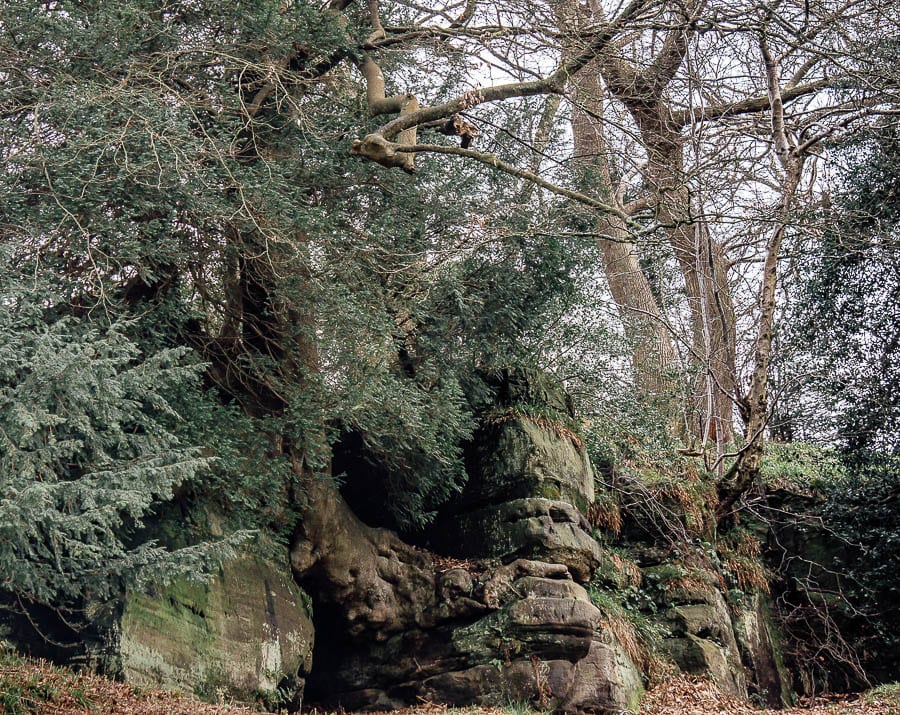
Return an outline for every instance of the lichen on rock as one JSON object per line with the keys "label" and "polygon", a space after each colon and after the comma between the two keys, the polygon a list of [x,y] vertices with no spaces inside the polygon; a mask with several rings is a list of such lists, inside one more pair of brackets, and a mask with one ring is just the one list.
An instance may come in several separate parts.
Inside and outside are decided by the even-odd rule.
{"label": "lichen on rock", "polygon": [[119,676],[131,684],[186,690],[212,700],[225,694],[240,700],[300,700],[306,675],[311,667],[314,635],[308,598],[294,582],[287,566],[247,552],[223,561],[218,571],[206,582],[180,580],[150,592],[127,593],[122,614],[111,635],[107,657]]}

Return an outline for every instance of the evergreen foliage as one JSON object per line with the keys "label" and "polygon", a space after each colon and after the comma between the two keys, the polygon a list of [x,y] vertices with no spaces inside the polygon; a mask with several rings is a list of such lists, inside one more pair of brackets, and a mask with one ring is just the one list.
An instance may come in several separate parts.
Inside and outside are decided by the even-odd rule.
{"label": "evergreen foliage", "polygon": [[[844,601],[836,615],[871,676],[882,679],[896,674],[898,638],[897,545],[900,541],[897,500],[900,491],[900,397],[900,193],[900,124],[892,117],[876,122],[839,148],[843,170],[841,188],[827,212],[820,240],[814,244],[802,273],[802,291],[788,331],[789,339],[802,350],[798,403],[806,405],[807,413],[795,408],[795,426],[799,432],[837,444],[840,467],[826,469],[826,478],[810,485],[821,488],[828,499],[822,510],[834,535],[846,545],[847,555],[839,564],[825,564],[845,572]],[[828,462],[819,460],[815,471],[820,474]],[[873,60],[880,66],[883,59],[877,52]]]}
{"label": "evergreen foliage", "polygon": [[844,147],[845,174],[844,186],[827,218],[826,229],[803,270],[805,278],[792,338],[805,348],[814,378],[807,387],[820,396],[842,444],[850,451],[872,450],[895,451],[900,444],[900,262],[900,175],[896,170],[900,153],[900,123],[886,121]]}
{"label": "evergreen foliage", "polygon": [[847,571],[846,592],[847,606],[842,615],[853,626],[847,631],[853,634],[854,645],[863,657],[867,671],[872,678],[886,682],[895,678],[900,661],[900,586],[897,576],[900,571],[900,459],[896,456],[869,453],[855,455],[849,462],[846,478],[831,485],[827,491],[828,501],[823,510],[829,515],[828,525],[847,543],[849,556],[841,566]]}
{"label": "evergreen foliage", "polygon": [[[484,40],[455,20],[448,31],[399,34],[372,52],[366,3],[349,3],[342,13],[306,0],[196,0],[159,3],[154,0],[6,0],[0,22],[0,390],[0,604],[22,611],[46,607],[65,617],[120,595],[124,582],[197,570],[214,536],[229,544],[255,528],[273,533],[281,546],[293,536],[310,479],[332,479],[333,445],[344,435],[357,437],[397,527],[418,528],[465,483],[463,447],[491,394],[484,374],[514,365],[549,369],[571,388],[586,423],[562,427],[586,443],[607,484],[593,511],[618,532],[626,503],[669,543],[711,533],[712,482],[675,453],[671,395],[636,395],[633,355],[660,357],[627,344],[622,326],[638,320],[609,298],[596,239],[604,239],[601,216],[471,161],[435,152],[418,156],[416,179],[349,155],[349,139],[382,125],[357,74],[365,51],[376,55],[391,94],[410,92],[432,107],[469,92],[466,51]],[[840,150],[848,170],[801,275],[804,294],[792,327],[816,379],[806,387],[847,453],[850,472],[830,493],[836,529],[863,550],[854,572],[863,594],[895,601],[890,551],[900,528],[886,506],[877,528],[857,518],[867,494],[889,505],[896,495],[896,452],[900,442],[900,298],[897,123],[885,120]],[[686,173],[681,124],[655,138],[671,145],[671,174],[687,213],[659,210],[674,193],[649,186],[655,158],[633,111],[621,157],[602,141],[612,175],[560,160],[549,172],[559,183],[623,206],[636,198],[621,232],[645,225],[641,243],[692,223],[715,244],[714,225],[694,216],[691,191],[706,182]],[[546,98],[527,96],[500,105],[474,94],[471,105],[497,159],[529,167],[555,140],[538,151],[536,119]],[[638,245],[652,300],[676,329],[704,297],[666,270],[679,264],[673,248]],[[564,33],[521,30],[523,56],[575,52]],[[698,353],[700,331],[664,369],[702,372],[697,382],[719,379]],[[382,21],[390,30],[420,22],[421,9],[409,4],[384,7]],[[656,97],[630,95],[630,109],[657,106],[671,114],[663,81]],[[444,119],[418,127],[422,141],[434,141]],[[595,120],[629,96],[624,82]],[[881,70],[897,52],[889,43],[876,58]],[[512,75],[534,72],[510,57]],[[685,402],[692,402],[690,380],[679,379]],[[731,322],[720,304],[723,344]],[[440,77],[426,63],[445,58]],[[807,418],[808,432],[827,431]],[[678,503],[678,519],[663,512]]]}
{"label": "evergreen foliage", "polygon": [[185,360],[185,349],[171,349],[145,355],[127,335],[125,323],[116,323],[104,328],[83,319],[53,316],[50,295],[11,286],[5,278],[0,315],[0,540],[0,587],[21,609],[38,603],[64,611],[87,602],[103,603],[118,592],[125,578],[134,578],[140,566],[174,563],[168,553],[148,542],[130,548],[126,539],[157,502],[171,498],[174,488],[185,480],[197,477],[210,463],[195,448],[180,442],[174,431],[180,417],[172,407],[177,395],[196,390],[198,366]]}

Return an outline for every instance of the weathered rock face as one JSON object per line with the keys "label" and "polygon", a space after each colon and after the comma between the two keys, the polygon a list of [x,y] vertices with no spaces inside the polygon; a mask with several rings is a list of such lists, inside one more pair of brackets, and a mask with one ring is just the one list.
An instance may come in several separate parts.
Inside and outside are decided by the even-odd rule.
{"label": "weathered rock face", "polygon": [[[704,572],[695,572],[687,576],[671,580],[659,593],[661,597],[658,602],[671,635],[663,641],[663,647],[680,669],[689,673],[709,676],[725,692],[744,698],[748,697],[746,676],[740,653],[735,637],[730,614],[721,592]],[[652,581],[669,567],[664,566],[657,569],[645,569],[645,577]]]}
{"label": "weathered rock face", "polygon": [[577,581],[586,582],[597,567],[602,554],[582,513],[594,501],[594,476],[584,444],[567,425],[574,416],[571,402],[560,386],[544,375],[526,370],[508,370],[495,377],[497,397],[496,405],[484,415],[483,421],[467,451],[468,481],[462,494],[446,507],[427,536],[427,543],[441,554],[470,558],[495,558],[506,562],[519,558],[566,564]]}
{"label": "weathered rock face", "polygon": [[480,428],[468,453],[469,480],[459,504],[466,506],[503,502],[520,498],[539,497],[565,501],[584,510],[594,499],[593,472],[584,447],[575,435],[564,432],[565,427],[548,419],[517,413],[514,407],[507,411],[488,416],[488,422]]}
{"label": "weathered rock face", "polygon": [[112,652],[107,654],[107,669],[116,671],[125,681],[138,685],[180,689],[213,698],[219,693],[249,700],[259,697],[284,700],[299,699],[311,665],[314,637],[312,621],[308,612],[308,598],[294,582],[288,568],[248,553],[224,562],[218,574],[207,583],[179,581],[154,594],[132,593],[127,596],[121,618],[111,634]]}
{"label": "weathered rock face", "polygon": [[[885,647],[884,633],[900,632],[900,625],[862,613],[870,610],[873,615],[894,603],[886,590],[880,598],[874,593],[870,594],[862,608],[846,599],[845,594],[854,592],[851,574],[860,555],[859,547],[841,539],[831,527],[824,494],[784,488],[767,490],[766,501],[773,515],[768,545],[769,566],[780,577],[778,605],[792,646],[789,661],[795,685],[801,693],[810,694],[825,690],[865,688],[868,682],[891,682],[900,670],[900,654]],[[848,644],[856,649],[855,657],[848,658],[846,648]]]}
{"label": "weathered rock face", "polygon": [[519,560],[475,575],[456,567],[436,576],[438,598],[430,629],[411,629],[381,642],[368,642],[363,646],[349,639],[335,645],[340,657],[319,672],[311,694],[326,705],[357,709],[397,708],[421,698],[457,705],[498,705],[519,701],[564,712],[603,712],[634,707],[643,689],[639,671],[613,637],[603,629],[601,613],[593,606],[584,588],[573,582],[565,565]]}
{"label": "weathered rock face", "polygon": [[732,620],[737,643],[748,674],[748,687],[752,696],[772,708],[790,707],[791,702],[792,684],[787,670],[782,659],[778,639],[778,634],[773,622],[768,597],[757,593],[746,597],[743,603],[733,609]]}
{"label": "weathered rock face", "polygon": [[442,556],[463,559],[464,567],[442,569],[423,551],[409,548],[390,533],[361,524],[336,494],[316,496],[316,503],[330,505],[305,518],[291,555],[295,573],[316,597],[317,659],[309,681],[309,698],[324,705],[356,709],[383,709],[414,703],[420,698],[460,705],[527,701],[540,708],[568,712],[608,712],[633,708],[643,688],[639,670],[605,626],[602,614],[579,583],[588,581],[603,555],[580,511],[593,501],[593,474],[583,445],[571,429],[572,405],[560,387],[538,373],[508,371],[497,377],[497,405],[487,412],[466,458],[471,477],[463,494],[447,508],[427,536],[427,544]]}
{"label": "weathered rock face", "polygon": [[527,702],[538,709],[580,714],[635,711],[644,686],[633,636],[621,635],[631,652],[616,640],[616,623],[595,606],[583,585],[593,578],[596,599],[633,595],[642,578],[647,612],[665,626],[664,649],[683,671],[709,676],[725,691],[741,697],[751,694],[776,708],[789,700],[790,685],[782,667],[765,597],[751,594],[729,608],[708,560],[703,568],[686,569],[659,540],[622,539],[628,560],[598,545],[582,512],[594,500],[594,476],[584,447],[573,430],[572,406],[562,389],[540,373],[508,370],[496,377],[497,404],[487,411],[466,457],[471,479],[463,493],[447,507],[418,547],[405,542],[393,531],[364,524],[332,483],[306,475],[300,459],[293,465],[304,494],[287,564],[249,553],[227,561],[208,584],[178,582],[156,593],[129,593],[102,652],[93,656],[130,683],[183,689],[211,699],[224,692],[239,699],[299,700],[348,709],[389,709],[428,700],[463,706]]}
{"label": "weathered rock face", "polygon": [[[538,708],[579,714],[634,710],[643,688],[640,672],[582,586],[609,557],[595,540],[581,510],[593,501],[593,474],[584,448],[573,429],[571,405],[560,388],[538,374],[509,370],[496,378],[497,405],[487,410],[466,455],[470,478],[461,496],[447,506],[422,541],[441,557],[405,545],[391,532],[363,525],[335,492],[315,496],[316,511],[305,518],[291,557],[295,572],[316,596],[317,660],[309,679],[309,699],[327,706],[351,709],[390,709],[425,699],[457,705],[494,705],[526,701]],[[762,597],[753,597],[731,610],[724,600],[720,577],[705,569],[689,570],[670,562],[669,550],[652,543],[638,545],[645,584],[656,600],[652,610],[668,632],[663,648],[682,670],[711,677],[725,691],[745,699],[749,692],[778,705],[789,691],[777,661]],[[598,578],[609,594],[634,585],[639,567],[624,582]]]}
{"label": "weathered rock face", "polygon": [[656,604],[656,618],[668,633],[662,644],[663,650],[682,671],[711,678],[722,691],[775,708],[789,706],[792,696],[790,677],[780,657],[779,635],[771,616],[770,597],[760,592],[741,594],[730,604],[726,604],[722,589],[721,576],[702,568],[688,569],[667,561],[666,556],[654,549],[640,548],[634,552],[651,561],[642,570],[645,592],[651,594]]}
{"label": "weathered rock face", "polygon": [[600,547],[590,535],[590,528],[583,515],[568,502],[531,497],[518,499],[485,507],[442,520],[434,531],[431,542],[438,551],[458,557],[511,559],[528,558],[566,565],[575,579],[581,582],[588,581],[600,562],[602,555]]}
{"label": "weathered rock face", "polygon": [[828,606],[829,595],[842,592],[845,588],[841,575],[846,569],[840,566],[856,557],[850,548],[827,529],[820,514],[823,507],[821,497],[791,492],[785,489],[774,489],[767,492],[766,496],[768,507],[776,511],[782,518],[774,521],[775,529],[771,537],[771,553],[780,561],[777,565],[792,588],[807,592],[814,600],[821,600]]}
{"label": "weathered rock face", "polygon": [[467,451],[467,469],[469,476],[464,492],[455,502],[456,511],[465,511],[491,504],[498,504],[524,498],[542,498],[566,502],[584,512],[594,499],[594,475],[586,450],[578,437],[566,424],[574,419],[573,404],[559,384],[547,376],[531,370],[509,369],[494,376],[496,399],[492,409],[486,413]]}

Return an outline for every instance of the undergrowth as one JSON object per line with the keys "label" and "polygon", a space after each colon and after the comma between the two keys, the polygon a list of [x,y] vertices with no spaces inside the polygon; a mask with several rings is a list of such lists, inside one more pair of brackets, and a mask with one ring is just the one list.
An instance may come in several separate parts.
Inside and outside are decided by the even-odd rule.
{"label": "undergrowth", "polygon": [[0,650],[0,711],[6,715],[27,715],[31,713],[44,712],[47,706],[62,708],[68,705],[74,704],[81,708],[93,708],[95,703],[89,694],[89,686],[76,675],[65,669],[54,667],[42,661],[37,662],[38,668],[29,668],[27,661],[9,650]]}

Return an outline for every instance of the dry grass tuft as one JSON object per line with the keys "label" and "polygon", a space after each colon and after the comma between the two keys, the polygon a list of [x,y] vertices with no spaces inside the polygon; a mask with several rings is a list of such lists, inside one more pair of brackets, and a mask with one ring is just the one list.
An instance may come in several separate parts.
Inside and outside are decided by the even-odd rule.
{"label": "dry grass tuft", "polygon": [[745,531],[740,531],[723,540],[719,545],[718,550],[722,564],[738,588],[743,591],[756,590],[766,594],[770,593],[770,576],[763,565],[760,557],[762,545],[758,538]]}
{"label": "dry grass tuft", "polygon": [[602,497],[593,502],[588,508],[586,517],[591,526],[615,537],[619,537],[623,523],[620,509],[617,503],[607,495]]}
{"label": "dry grass tuft", "polygon": [[737,587],[742,591],[749,592],[755,590],[765,594],[770,594],[769,575],[761,562],[755,558],[726,553],[721,555],[723,565]]}
{"label": "dry grass tuft", "polygon": [[493,424],[499,424],[520,419],[526,420],[562,438],[571,440],[574,446],[580,450],[583,446],[583,440],[577,433],[560,421],[542,416],[534,416],[511,408],[506,410],[492,413],[486,420]]}

